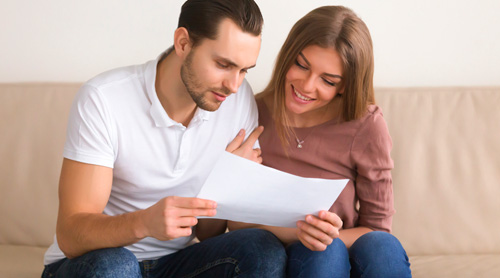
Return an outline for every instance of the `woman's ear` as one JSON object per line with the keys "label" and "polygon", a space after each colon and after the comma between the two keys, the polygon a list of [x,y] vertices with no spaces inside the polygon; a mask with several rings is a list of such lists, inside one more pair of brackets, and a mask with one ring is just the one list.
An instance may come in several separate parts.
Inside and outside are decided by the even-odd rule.
{"label": "woman's ear", "polygon": [[183,27],[181,27],[176,29],[174,33],[174,48],[176,53],[180,58],[184,59],[188,54],[192,48],[192,44],[190,39],[188,30]]}
{"label": "woman's ear", "polygon": [[344,93],[344,88],[342,87],[338,89],[338,91],[336,95],[340,97],[342,97]]}

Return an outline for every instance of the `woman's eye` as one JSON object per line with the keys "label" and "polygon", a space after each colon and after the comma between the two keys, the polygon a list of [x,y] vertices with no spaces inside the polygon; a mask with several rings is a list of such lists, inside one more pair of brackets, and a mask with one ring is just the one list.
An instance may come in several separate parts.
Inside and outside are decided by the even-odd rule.
{"label": "woman's eye", "polygon": [[297,61],[299,60],[295,60],[295,65],[296,65],[300,68],[306,70],[307,70],[307,67],[304,66]]}
{"label": "woman's eye", "polygon": [[336,83],[329,81],[325,79],[323,79],[326,84],[330,86],[336,86]]}

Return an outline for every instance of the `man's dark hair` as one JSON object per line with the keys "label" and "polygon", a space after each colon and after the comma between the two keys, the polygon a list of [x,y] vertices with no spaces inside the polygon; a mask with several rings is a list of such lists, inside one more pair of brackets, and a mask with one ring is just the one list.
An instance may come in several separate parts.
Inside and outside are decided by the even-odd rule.
{"label": "man's dark hair", "polygon": [[193,47],[196,47],[203,39],[207,38],[213,40],[217,38],[219,24],[226,18],[230,19],[245,32],[258,36],[262,33],[263,18],[258,5],[252,0],[188,0],[183,4],[179,20],[178,27],[185,27],[188,31]]}

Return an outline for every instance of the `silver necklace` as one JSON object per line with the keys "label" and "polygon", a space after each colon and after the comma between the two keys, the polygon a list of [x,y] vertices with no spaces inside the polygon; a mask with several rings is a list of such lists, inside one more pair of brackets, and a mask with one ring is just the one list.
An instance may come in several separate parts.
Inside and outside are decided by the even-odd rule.
{"label": "silver necklace", "polygon": [[[310,129],[309,133],[307,133],[305,137],[301,140],[298,138],[296,133],[294,131],[294,134],[297,144],[296,148],[301,149],[303,148],[303,143],[304,145],[305,139],[319,126],[323,124],[321,123],[317,125],[316,125]],[[323,115],[322,118],[324,118],[328,110],[325,110]]]}
{"label": "silver necklace", "polygon": [[303,146],[302,145],[304,142],[304,140],[300,140],[296,137],[297,144],[297,148],[301,149]]}
{"label": "silver necklace", "polygon": [[307,132],[306,136],[301,139],[303,140],[300,140],[297,136],[297,134],[294,134],[297,144],[297,146],[295,146],[299,149],[302,149],[304,145],[303,145],[306,139],[319,125],[312,127],[308,133]]}
{"label": "silver necklace", "polygon": [[310,128],[309,132],[301,140],[298,138],[296,133],[294,133],[294,134],[297,144],[296,148],[301,149],[304,147],[303,143],[304,144],[307,137],[312,133],[320,126],[324,123],[319,123],[321,124],[315,125],[316,126]]}

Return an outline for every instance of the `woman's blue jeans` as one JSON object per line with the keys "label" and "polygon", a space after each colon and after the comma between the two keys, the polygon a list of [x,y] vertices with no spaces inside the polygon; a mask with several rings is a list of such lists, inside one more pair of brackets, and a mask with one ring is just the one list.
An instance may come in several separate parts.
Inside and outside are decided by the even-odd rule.
{"label": "woman's blue jeans", "polygon": [[73,259],[64,259],[45,267],[42,277],[104,277],[108,278],[143,277],[285,277],[286,252],[281,242],[270,232],[258,229],[245,229],[227,233],[190,246],[173,254],[168,255],[155,260],[138,262],[135,256],[125,248],[112,248],[93,251]]}
{"label": "woman's blue jeans", "polygon": [[331,245],[329,245],[325,251],[312,251],[307,248],[301,243],[297,242],[287,247],[288,260],[287,267],[287,277],[313,277],[317,278],[324,277],[381,277],[386,278],[395,277],[400,278],[411,277],[410,263],[405,251],[397,238],[388,233],[375,231],[366,234],[362,236],[348,249],[339,238],[335,239]]}

